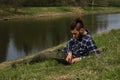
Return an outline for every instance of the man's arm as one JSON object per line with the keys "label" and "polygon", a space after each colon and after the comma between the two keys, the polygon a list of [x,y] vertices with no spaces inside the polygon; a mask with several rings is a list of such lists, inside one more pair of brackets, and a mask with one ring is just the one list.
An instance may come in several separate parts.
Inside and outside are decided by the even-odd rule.
{"label": "man's arm", "polygon": [[73,57],[72,56],[72,52],[69,52],[66,58],[66,61],[70,63],[72,62]]}
{"label": "man's arm", "polygon": [[67,54],[66,61],[71,63],[73,58],[72,53],[72,45],[74,44],[75,40],[76,39],[72,38],[68,41],[67,48]]}

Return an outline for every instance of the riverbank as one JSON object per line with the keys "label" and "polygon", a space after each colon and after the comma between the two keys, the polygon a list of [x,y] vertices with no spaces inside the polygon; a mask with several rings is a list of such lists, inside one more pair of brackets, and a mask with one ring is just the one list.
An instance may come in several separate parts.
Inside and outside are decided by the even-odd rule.
{"label": "riverbank", "polygon": [[[75,64],[71,65],[67,65],[63,63],[64,62],[53,58],[51,59],[47,59],[40,62],[34,62],[23,64],[22,65],[17,67],[13,65],[12,67],[10,66],[9,66],[5,68],[0,70],[0,79],[3,80],[7,80],[11,79],[14,80],[18,79],[27,80],[31,79],[46,80],[88,80],[86,79],[95,80],[107,80],[105,79],[114,80],[119,80],[120,78],[120,58],[120,41],[119,43],[120,38],[119,33],[120,35],[120,29],[116,30],[112,30],[108,32],[100,34],[94,35],[94,38],[96,42],[98,47],[105,47],[106,49],[105,51],[101,52],[100,56],[96,58],[95,56],[91,55],[90,58],[87,58],[83,59],[79,62]],[[62,46],[58,46],[51,49],[47,50],[52,56],[52,51],[53,51],[61,47]],[[45,52],[43,51],[43,53],[47,53]]]}
{"label": "riverbank", "polygon": [[120,13],[120,11],[119,7],[93,7],[95,8],[87,7],[82,8],[80,7],[22,7],[24,8],[19,8],[17,12],[14,12],[14,9],[10,8],[4,9],[1,8],[0,11],[0,18],[1,16],[0,20],[5,20],[18,19],[22,19],[26,18],[24,19],[33,18],[44,17],[48,17],[63,16],[69,16],[76,15],[80,16],[90,14],[96,14],[111,13]]}

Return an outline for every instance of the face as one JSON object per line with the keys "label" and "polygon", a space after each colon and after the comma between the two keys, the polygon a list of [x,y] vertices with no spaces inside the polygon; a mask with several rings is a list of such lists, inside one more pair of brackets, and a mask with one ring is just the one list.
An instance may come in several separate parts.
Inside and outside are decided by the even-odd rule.
{"label": "face", "polygon": [[83,36],[84,31],[85,30],[81,28],[80,31],[75,30],[77,29],[71,30],[72,36],[75,38],[79,38],[82,34]]}

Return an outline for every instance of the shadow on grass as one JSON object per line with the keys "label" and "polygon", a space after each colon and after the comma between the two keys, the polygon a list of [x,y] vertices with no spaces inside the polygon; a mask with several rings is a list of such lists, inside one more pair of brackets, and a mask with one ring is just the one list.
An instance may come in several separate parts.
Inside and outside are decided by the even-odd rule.
{"label": "shadow on grass", "polygon": [[70,65],[70,63],[68,63],[65,59],[53,58],[53,60],[55,60],[59,63],[65,65]]}
{"label": "shadow on grass", "polygon": [[38,59],[34,60],[33,60],[28,64],[32,64],[44,62],[48,60],[49,61],[57,61],[58,63],[59,64],[66,65],[66,66],[71,64],[69,63],[64,59],[60,58],[59,58],[42,58],[40,59],[36,60]]}
{"label": "shadow on grass", "polygon": [[64,59],[60,58],[49,58],[43,57],[45,58],[41,57],[42,58],[38,57],[40,58],[35,58],[30,61],[21,63],[17,62],[12,63],[11,66],[14,68],[16,68],[25,64],[28,64],[33,65],[37,63],[41,63],[47,61],[57,61],[58,64],[61,64],[66,66],[71,64],[69,63]]}
{"label": "shadow on grass", "polygon": [[[60,49],[56,50],[58,51],[51,52],[53,53],[53,56],[50,55],[50,53],[46,55],[46,54],[41,55],[37,55],[31,58],[24,59],[21,61],[15,61],[15,62],[11,64],[11,66],[16,68],[17,67],[24,64],[30,64],[31,65],[37,63],[41,63],[47,61],[49,62],[52,61],[50,62],[54,61],[52,62],[57,61],[58,64],[66,65],[70,65],[70,63],[69,63],[64,59],[66,56],[66,55],[62,53]],[[49,56],[48,57],[48,55],[49,55]]]}

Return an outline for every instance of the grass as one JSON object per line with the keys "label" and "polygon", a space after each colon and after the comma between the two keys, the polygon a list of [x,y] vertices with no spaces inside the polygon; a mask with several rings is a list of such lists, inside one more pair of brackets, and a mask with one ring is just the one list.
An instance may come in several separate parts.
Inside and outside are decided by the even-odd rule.
{"label": "grass", "polygon": [[63,13],[72,12],[72,9],[74,8],[66,7],[24,7],[18,8],[18,12],[16,12],[15,13],[14,8],[10,8],[5,7],[1,8],[0,9],[0,15],[1,17],[4,16],[2,17],[7,16],[14,16],[27,15],[35,15],[44,14],[42,15],[47,14],[52,14],[61,13],[62,14]]}
{"label": "grass", "polygon": [[[93,11],[97,11],[106,10],[117,10],[115,9],[119,10],[119,7],[95,7],[94,6]],[[82,8],[88,11],[92,11],[92,7],[84,7]]]}
{"label": "grass", "polygon": [[94,7],[92,10],[92,7],[84,7],[83,9],[89,12],[90,13],[115,13],[120,12],[120,11],[119,7]]}
{"label": "grass", "polygon": [[0,71],[0,80],[120,80],[120,53],[120,41],[119,43],[120,38],[119,33],[120,35],[120,29],[116,30],[112,30],[109,32],[96,35],[94,35],[94,38],[98,46],[99,47],[103,47],[103,46],[107,48],[108,49],[103,52],[102,51],[99,57],[96,57],[92,55],[88,58],[83,59],[79,62],[75,64],[71,65],[66,65],[62,63],[57,60],[53,59],[47,59],[43,61],[39,62],[35,62],[27,64],[22,65],[15,68],[11,67],[7,67],[1,70]]}
{"label": "grass", "polygon": [[21,9],[29,13],[30,14],[35,14],[48,13],[52,12],[53,13],[60,13],[64,12],[62,13],[67,12],[72,12],[72,8],[66,7],[25,7],[21,8]]}

